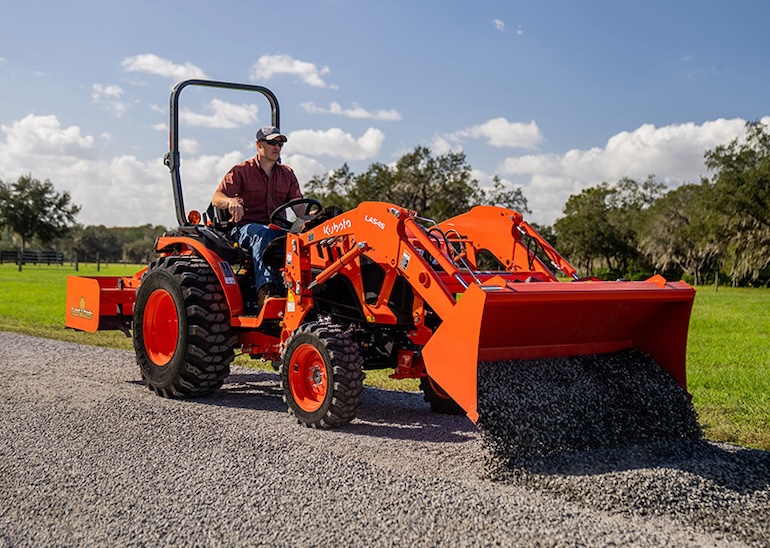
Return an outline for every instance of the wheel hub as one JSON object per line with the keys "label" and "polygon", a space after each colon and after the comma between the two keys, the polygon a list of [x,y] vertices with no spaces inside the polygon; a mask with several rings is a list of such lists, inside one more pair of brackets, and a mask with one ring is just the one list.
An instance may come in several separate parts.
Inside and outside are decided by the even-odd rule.
{"label": "wheel hub", "polygon": [[317,364],[310,368],[310,373],[308,378],[310,386],[314,392],[318,392],[322,387],[324,377],[321,369]]}
{"label": "wheel hub", "polygon": [[171,295],[163,289],[158,289],[151,294],[147,301],[145,313],[143,319],[144,344],[148,356],[156,366],[163,367],[169,363],[174,354],[179,336],[179,326],[175,304]]}
{"label": "wheel hub", "polygon": [[303,411],[314,412],[321,407],[328,391],[328,379],[326,365],[317,348],[310,344],[304,344],[298,347],[291,359],[291,366],[289,376],[289,384],[296,403]]}

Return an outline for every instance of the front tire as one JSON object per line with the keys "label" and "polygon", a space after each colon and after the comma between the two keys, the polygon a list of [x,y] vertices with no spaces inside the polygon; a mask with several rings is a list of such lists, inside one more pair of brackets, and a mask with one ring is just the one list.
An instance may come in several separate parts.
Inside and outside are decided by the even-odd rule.
{"label": "front tire", "polygon": [[281,384],[289,411],[302,425],[314,428],[327,429],[337,427],[348,423],[355,418],[363,396],[363,360],[359,349],[348,332],[338,325],[325,321],[307,323],[297,329],[287,341],[282,356],[280,371]]}
{"label": "front tire", "polygon": [[431,410],[439,414],[452,415],[465,415],[466,411],[432,379],[428,376],[425,376],[420,379],[420,387],[423,392],[424,397],[424,401],[430,404]]}
{"label": "front tire", "polygon": [[230,372],[230,364],[234,358],[233,348],[237,339],[229,323],[229,312],[223,291],[213,271],[206,261],[196,255],[162,257],[151,264],[140,285],[134,307],[133,343],[141,375],[148,388],[160,396],[170,398],[188,398],[205,396],[219,389]]}

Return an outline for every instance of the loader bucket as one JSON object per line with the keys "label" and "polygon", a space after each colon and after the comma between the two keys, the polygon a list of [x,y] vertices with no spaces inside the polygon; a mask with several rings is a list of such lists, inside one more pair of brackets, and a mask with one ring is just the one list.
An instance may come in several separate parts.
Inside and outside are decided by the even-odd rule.
{"label": "loader bucket", "polygon": [[460,297],[452,310],[422,350],[428,375],[465,410],[471,420],[478,422],[477,373],[479,363],[610,353],[635,348],[647,353],[686,390],[685,360],[688,325],[695,293],[693,288],[684,282],[667,283],[662,277],[656,276],[644,282],[618,282],[584,281],[568,283],[507,283],[496,287],[472,285]]}

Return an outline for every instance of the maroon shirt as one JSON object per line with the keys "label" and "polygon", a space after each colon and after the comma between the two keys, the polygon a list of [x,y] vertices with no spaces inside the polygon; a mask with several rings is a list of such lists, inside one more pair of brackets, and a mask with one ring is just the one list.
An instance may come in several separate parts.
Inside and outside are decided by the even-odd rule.
{"label": "maroon shirt", "polygon": [[256,156],[234,166],[224,177],[217,188],[230,198],[240,197],[243,201],[244,207],[244,216],[239,224],[254,222],[262,224],[268,224],[270,215],[276,208],[293,199],[302,197],[298,181],[292,169],[285,165],[276,162],[269,177],[258,164]]}

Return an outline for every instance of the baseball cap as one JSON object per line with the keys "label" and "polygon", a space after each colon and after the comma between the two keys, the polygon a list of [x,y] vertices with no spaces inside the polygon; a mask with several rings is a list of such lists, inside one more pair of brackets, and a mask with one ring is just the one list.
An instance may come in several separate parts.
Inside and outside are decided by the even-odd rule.
{"label": "baseball cap", "polygon": [[267,126],[261,128],[257,131],[256,136],[257,141],[278,140],[285,142],[288,140],[286,136],[282,134],[278,128],[273,126]]}

